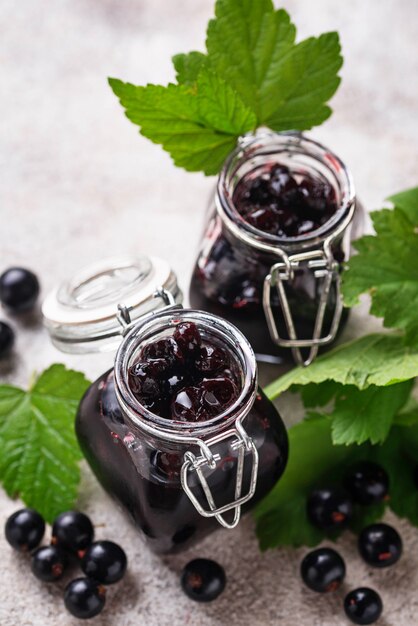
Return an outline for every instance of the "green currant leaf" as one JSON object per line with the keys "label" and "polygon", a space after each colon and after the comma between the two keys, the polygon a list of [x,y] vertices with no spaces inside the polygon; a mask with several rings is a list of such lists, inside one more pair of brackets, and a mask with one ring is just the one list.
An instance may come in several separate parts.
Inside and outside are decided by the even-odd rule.
{"label": "green currant leaf", "polygon": [[361,389],[365,389],[371,385],[381,386],[392,385],[414,378],[418,375],[418,347],[405,346],[401,337],[395,334],[372,334],[341,345],[327,353],[320,356],[308,368],[298,367],[293,369],[266,387],[265,392],[271,400],[293,386],[297,386],[323,383],[327,381],[331,381],[345,385],[353,385]]}
{"label": "green currant leaf", "polygon": [[338,73],[342,63],[338,33],[327,33],[295,43],[296,30],[285,10],[275,10],[272,0],[216,0],[215,18],[209,22],[207,32],[207,54],[195,51],[185,54],[177,54],[172,58],[178,83],[165,86],[153,85],[139,87],[114,79],[108,79],[111,87],[125,109],[127,117],[140,128],[141,134],[163,147],[172,157],[175,164],[189,171],[202,171],[208,175],[218,173],[228,155],[236,145],[238,137],[261,126],[268,126],[274,130],[304,130],[321,123],[332,113],[326,102],[332,97],[340,81]]}
{"label": "green currant leaf", "polygon": [[334,445],[345,444],[361,444],[369,440],[372,444],[382,443],[387,437],[397,412],[404,406],[410,395],[414,382],[410,380],[399,384],[383,387],[371,386],[364,390],[360,390],[355,387],[343,386],[337,396],[334,408],[330,415],[332,419],[332,437]]}
{"label": "green currant leaf", "polygon": [[0,446],[2,450],[0,457],[0,479],[7,493],[12,497],[20,496],[27,506],[35,508],[50,522],[61,512],[74,507],[80,475],[78,462],[82,457],[74,431],[74,421],[79,401],[89,384],[83,374],[67,369],[62,365],[56,364],[45,371],[37,380],[32,388],[26,392],[21,389],[7,385],[0,386]]}
{"label": "green currant leaf", "polygon": [[240,95],[256,114],[260,125],[266,125],[275,130],[306,129],[321,123],[330,115],[331,111],[325,104],[335,92],[339,84],[338,72],[342,64],[338,33],[327,33],[318,38],[310,38],[295,45],[296,29],[283,9],[275,11],[271,0],[254,1],[248,0],[217,0],[215,11],[216,18],[209,22],[207,34],[207,50],[210,64]]}
{"label": "green currant leaf", "polygon": [[[228,155],[235,147],[239,135],[254,125],[254,117],[240,100],[223,81],[214,79],[208,74],[203,74],[204,68],[202,68],[200,78],[201,95],[197,90],[187,86],[170,84],[166,87],[155,85],[139,87],[114,79],[109,79],[109,83],[125,109],[127,117],[140,127],[140,133],[156,143],[161,144],[172,157],[175,164],[189,171],[203,171],[208,175],[217,173]],[[215,123],[218,129],[214,128]]]}
{"label": "green currant leaf", "polygon": [[197,83],[197,95],[199,112],[202,119],[206,125],[213,128],[218,131],[238,136],[246,132],[255,128],[257,121],[255,115],[242,101],[227,83],[214,73],[206,68],[202,68],[198,76]]}
{"label": "green currant leaf", "polygon": [[206,55],[200,52],[194,51],[187,54],[176,54],[172,59],[176,72],[177,83],[191,86],[195,85],[199,73],[203,66],[208,64]]}
{"label": "green currant leaf", "polygon": [[395,196],[404,208],[387,209],[372,213],[373,224],[376,232],[376,236],[366,236],[356,241],[354,245],[358,252],[349,262],[343,275],[342,288],[345,303],[349,306],[354,306],[358,301],[360,294],[370,293],[372,301],[370,311],[373,315],[383,318],[385,327],[400,329],[405,332],[407,343],[418,345],[418,229],[418,188]]}
{"label": "green currant leaf", "polygon": [[418,225],[418,187],[414,187],[391,196],[388,199],[394,206],[404,211],[405,213],[414,225]]}

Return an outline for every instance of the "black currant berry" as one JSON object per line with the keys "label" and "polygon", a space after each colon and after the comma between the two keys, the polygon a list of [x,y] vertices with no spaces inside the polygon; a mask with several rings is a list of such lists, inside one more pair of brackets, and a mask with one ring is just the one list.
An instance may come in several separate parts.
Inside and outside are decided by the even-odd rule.
{"label": "black currant berry", "polygon": [[224,590],[226,583],[226,578],[224,570],[219,564],[212,560],[202,558],[193,560],[186,565],[182,573],[181,580],[182,589],[189,598],[199,602],[208,602],[217,598]]}
{"label": "black currant berry", "polygon": [[94,536],[94,530],[90,519],[83,513],[75,511],[68,511],[58,516],[54,522],[52,529],[52,543],[61,547],[66,550],[76,553],[83,551],[92,543]]}
{"label": "black currant berry", "polygon": [[358,588],[352,591],[345,597],[344,604],[344,609],[347,616],[354,624],[363,625],[367,625],[372,624],[378,620],[382,613],[383,609],[383,603],[378,593],[372,589],[365,587],[363,588]]}
{"label": "black currant berry", "polygon": [[344,486],[352,498],[354,502],[363,505],[369,505],[383,501],[387,497],[389,489],[389,478],[385,470],[379,465],[373,462],[363,461],[353,466],[346,475],[344,479]]}
{"label": "black currant berry", "polygon": [[377,523],[368,526],[361,531],[358,540],[358,545],[361,556],[370,566],[381,568],[387,567],[396,563],[402,555],[402,539],[396,530],[392,527],[383,523]]}
{"label": "black currant berry", "polygon": [[80,619],[86,619],[91,618],[99,614],[103,609],[105,604],[106,592],[105,588],[97,582],[89,578],[77,578],[69,583],[64,592],[64,602],[67,609],[72,615]]}
{"label": "black currant berry", "polygon": [[124,576],[127,566],[127,558],[123,549],[118,545],[110,541],[98,541],[88,547],[81,561],[81,568],[85,574],[103,584],[109,585],[117,582]]}
{"label": "black currant berry", "polygon": [[39,545],[43,537],[45,530],[45,523],[42,517],[37,511],[30,509],[23,509],[16,512],[9,517],[5,526],[5,536],[8,542],[14,549],[26,552],[31,550]]}
{"label": "black currant berry", "polygon": [[31,309],[35,304],[39,294],[40,288],[38,279],[34,273],[24,268],[18,267],[14,267],[5,271],[0,277],[0,301],[11,311],[20,313]]}
{"label": "black currant berry", "polygon": [[314,591],[322,593],[334,591],[338,589],[344,580],[346,570],[344,561],[340,555],[334,550],[330,548],[319,548],[307,554],[302,561],[301,566],[301,577],[307,587]]}
{"label": "black currant berry", "polygon": [[31,568],[34,575],[39,579],[45,582],[53,582],[61,578],[68,564],[68,556],[59,546],[50,545],[38,548],[32,555]]}
{"label": "black currant berry", "polygon": [[338,488],[320,488],[313,491],[308,498],[307,505],[307,514],[310,521],[314,526],[326,531],[332,531],[345,528],[351,520],[353,515],[353,508],[351,500],[346,492]]}
{"label": "black currant berry", "polygon": [[0,358],[6,356],[10,351],[13,346],[15,337],[12,329],[7,323],[0,321]]}

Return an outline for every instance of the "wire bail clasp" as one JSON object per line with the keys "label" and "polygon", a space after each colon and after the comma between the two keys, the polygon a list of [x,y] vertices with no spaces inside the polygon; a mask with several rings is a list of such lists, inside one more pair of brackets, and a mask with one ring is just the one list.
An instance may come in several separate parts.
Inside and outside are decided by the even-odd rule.
{"label": "wire bail clasp", "polygon": [[[232,529],[236,527],[240,519],[241,511],[241,506],[252,498],[256,489],[259,459],[258,452],[253,439],[248,435],[243,426],[240,418],[235,422],[235,427],[206,441],[197,440],[201,453],[198,457],[189,451],[184,454],[184,461],[181,471],[181,483],[185,492],[198,512],[204,517],[215,517],[222,526],[228,529]],[[229,444],[232,451],[238,451],[237,466],[237,471],[234,500],[224,506],[217,507],[212,493],[203,471],[206,466],[215,471],[218,464],[223,459],[219,453],[213,453],[211,447],[229,439],[233,440]],[[189,474],[195,470],[208,503],[209,509],[205,509],[194,494],[189,483]],[[246,494],[242,496],[242,486],[246,452],[251,454],[249,461],[252,463],[249,488]],[[229,522],[224,518],[223,513],[234,510],[233,520]]]}
{"label": "wire bail clasp", "polygon": [[[128,307],[123,304],[117,304],[117,319],[122,328],[120,333],[124,336],[139,320],[131,320],[131,312],[134,307]],[[182,304],[177,304],[174,295],[169,291],[162,287],[158,287],[153,295],[153,298],[162,298],[165,308],[182,308]],[[153,312],[144,315],[143,318],[144,319],[155,314],[154,310]]]}
{"label": "wire bail clasp", "polygon": [[[278,346],[291,349],[295,360],[299,365],[308,366],[316,357],[320,346],[327,345],[335,339],[341,317],[343,307],[340,295],[340,279],[337,262],[334,258],[329,246],[325,245],[324,248],[289,256],[282,251],[282,260],[271,267],[269,274],[265,277],[263,292],[263,306],[271,338]],[[285,288],[285,282],[289,283],[294,280],[295,272],[302,265],[312,271],[315,281],[323,280],[314,326],[313,338],[298,338],[295,327],[293,316]],[[280,337],[272,308],[272,287],[276,287],[289,338]],[[336,295],[336,303],[332,322],[328,335],[322,335],[326,309],[333,283],[335,285]],[[310,348],[308,357],[304,358],[301,352],[301,348]]]}

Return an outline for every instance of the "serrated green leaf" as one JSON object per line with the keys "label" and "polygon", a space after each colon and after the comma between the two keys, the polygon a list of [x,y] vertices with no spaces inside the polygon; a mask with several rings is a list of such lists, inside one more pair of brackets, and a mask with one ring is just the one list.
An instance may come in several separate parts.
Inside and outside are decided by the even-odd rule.
{"label": "serrated green leaf", "polygon": [[[259,543],[262,550],[283,545],[315,545],[325,538],[324,534],[310,525],[306,515],[306,500],[313,488],[323,485],[341,485],[344,475],[354,463],[363,460],[369,460],[380,464],[388,473],[390,481],[389,500],[369,507],[355,507],[353,519],[349,527],[356,532],[366,525],[379,520],[383,515],[387,504],[398,515],[405,518],[418,527],[418,492],[414,479],[418,456],[418,411],[415,416],[415,422],[407,426],[393,425],[389,436],[383,445],[333,446],[331,436],[331,420],[326,416],[316,415],[291,428],[289,432],[290,453],[288,466],[282,478],[255,510]],[[327,538],[336,539],[338,534]]]}
{"label": "serrated green leaf", "polygon": [[372,213],[372,217],[377,236],[367,236],[355,242],[354,246],[358,252],[349,262],[346,270],[343,274],[342,289],[345,303],[349,306],[356,305],[361,293],[370,293],[372,300],[370,311],[374,316],[383,317],[385,327],[401,329],[406,332],[407,342],[418,344],[418,231],[403,210],[395,208],[394,210],[384,210]]}
{"label": "serrated green leaf", "polygon": [[335,445],[361,444],[367,441],[375,444],[384,442],[388,435],[396,414],[406,403],[413,387],[414,381],[410,380],[402,383],[385,387],[371,386],[364,390],[360,390],[355,387],[343,386],[338,393],[333,410],[329,415],[332,420],[332,440]]}
{"label": "serrated green leaf", "polygon": [[140,127],[141,134],[158,144],[171,154],[175,164],[189,171],[203,171],[208,175],[218,173],[228,155],[236,145],[238,137],[261,126],[268,126],[274,130],[304,130],[321,123],[332,113],[326,103],[334,93],[340,81],[338,73],[342,63],[338,33],[329,33],[295,44],[296,29],[285,10],[275,10],[272,0],[216,0],[215,18],[209,22],[206,41],[208,54],[195,51],[174,55],[173,59],[178,85],[139,87],[113,79],[109,79],[110,86],[119,98],[128,118]]}
{"label": "serrated green leaf", "polygon": [[32,389],[26,392],[18,388],[5,385],[0,386],[0,445],[2,452],[0,456],[0,478],[7,493],[12,497],[19,495],[27,505],[39,511],[47,521],[52,521],[57,514],[74,506],[80,476],[78,463],[82,456],[77,443],[74,428],[74,420],[79,402],[89,383],[81,373],[66,369],[63,365],[56,364],[52,366],[39,377]]}
{"label": "serrated green leaf", "polygon": [[343,386],[333,381],[327,381],[322,383],[316,384],[311,383],[300,387],[296,387],[291,391],[298,391],[301,395],[303,403],[306,408],[314,408],[323,407],[332,401],[341,389]]}
{"label": "serrated green leaf", "polygon": [[237,136],[244,134],[248,131],[255,129],[257,122],[256,116],[242,101],[239,97],[226,82],[207,68],[202,68],[197,79],[197,92],[198,108],[201,118],[208,127],[211,127],[221,132]]}
{"label": "serrated green leaf", "polygon": [[274,82],[274,69],[281,59],[294,44],[296,30],[285,10],[275,11],[271,0],[217,0],[215,8],[215,18],[208,23],[206,44],[211,67],[231,85],[240,95],[246,104],[255,112],[260,123],[264,121],[265,117],[263,108],[266,104]]}
{"label": "serrated green leaf", "polygon": [[337,32],[325,33],[317,38],[310,38],[297,45],[289,52],[275,71],[276,89],[274,93],[270,95],[270,102],[275,101],[275,106],[264,107],[267,116],[263,122],[273,130],[280,131],[291,129],[306,130],[323,123],[332,113],[331,108],[325,104],[335,93],[340,83],[338,72],[342,65],[341,49]]}
{"label": "serrated green leaf", "polygon": [[409,189],[393,195],[387,199],[396,207],[403,210],[414,225],[418,225],[418,187],[414,187]]}
{"label": "serrated green leaf", "polygon": [[210,64],[240,95],[256,114],[260,125],[266,125],[274,130],[309,129],[327,119],[332,110],[325,104],[335,92],[339,84],[338,72],[342,64],[338,33],[327,33],[317,38],[310,38],[295,45],[296,30],[285,10],[275,10],[271,1],[250,2],[239,0],[218,0],[215,12],[216,18],[209,23],[207,35],[207,47]]}
{"label": "serrated green leaf", "polygon": [[327,381],[332,381],[345,385],[353,385],[361,389],[365,389],[371,385],[382,386],[391,385],[415,378],[418,374],[418,348],[405,345],[399,335],[379,334],[372,334],[341,345],[329,352],[320,356],[308,368],[298,367],[293,369],[266,387],[264,391],[271,400],[291,387],[297,385],[308,385],[312,383],[318,384]]}
{"label": "serrated green leaf", "polygon": [[199,109],[197,94],[188,86],[170,84],[166,87],[155,85],[140,87],[114,79],[109,79],[109,83],[125,109],[127,118],[139,126],[141,134],[156,143],[161,144],[172,157],[175,164],[189,171],[202,171],[208,175],[217,173],[228,155],[236,146],[237,136],[219,132],[205,125]]}
{"label": "serrated green leaf", "polygon": [[192,86],[196,83],[198,75],[203,66],[208,63],[206,54],[197,51],[193,51],[187,54],[176,54],[172,59],[176,72],[177,83]]}

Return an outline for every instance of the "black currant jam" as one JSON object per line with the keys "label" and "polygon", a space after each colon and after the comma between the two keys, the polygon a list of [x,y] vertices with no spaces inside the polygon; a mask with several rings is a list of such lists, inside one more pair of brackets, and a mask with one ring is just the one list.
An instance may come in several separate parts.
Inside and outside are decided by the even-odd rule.
{"label": "black currant jam", "polygon": [[232,200],[238,212],[246,222],[258,230],[278,236],[286,238],[304,235],[318,229],[328,221],[336,213],[338,208],[335,191],[330,183],[326,180],[317,179],[306,172],[293,172],[285,165],[279,163],[267,164],[261,171],[249,173],[239,182],[233,194]]}
{"label": "black currant jam", "polygon": [[186,322],[177,324],[173,335],[150,343],[143,347],[137,360],[129,369],[129,385],[134,395],[143,406],[162,417],[191,423],[208,420],[218,415],[235,401],[239,395],[240,378],[237,365],[226,350],[212,341],[203,341],[196,324]]}
{"label": "black currant jam", "polygon": [[[298,340],[303,358],[308,354],[315,334],[324,340],[321,345],[329,345],[346,322],[347,314],[341,307],[339,295],[339,274],[349,253],[350,225],[356,208],[352,180],[343,163],[326,148],[300,135],[267,133],[248,140],[233,153],[226,163],[219,177],[214,208],[211,212],[191,281],[190,298],[191,305],[224,317],[238,327],[249,340],[259,359],[274,362],[291,361],[294,357],[286,342],[294,338]],[[278,335],[273,335],[267,323],[266,307],[270,309]],[[272,277],[267,305],[265,282],[270,273]],[[323,307],[322,321],[318,325],[318,312]],[[282,292],[276,285],[280,273]],[[281,265],[273,276],[272,272],[277,264]],[[295,330],[291,336],[290,322]]]}
{"label": "black currant jam", "polygon": [[[257,387],[255,356],[244,337],[228,322],[198,311],[179,310],[162,312],[133,328],[123,341],[115,361],[115,369],[104,374],[89,388],[80,404],[76,424],[76,432],[84,454],[101,484],[128,512],[148,544],[156,553],[178,552],[220,526],[217,517],[202,515],[185,490],[182,471],[189,454],[200,461],[200,468],[217,508],[228,507],[221,517],[230,524],[236,508],[228,506],[237,500],[236,488],[239,464],[240,423],[251,443],[247,450],[244,446],[241,497],[249,493],[256,475],[254,496],[242,503],[242,512],[249,510],[273,487],[283,472],[287,461],[288,444],[286,430],[274,406]],[[190,464],[186,476],[187,484],[202,509],[209,511],[208,499],[198,472]],[[213,456],[213,465],[206,463],[201,454],[202,441]]]}

